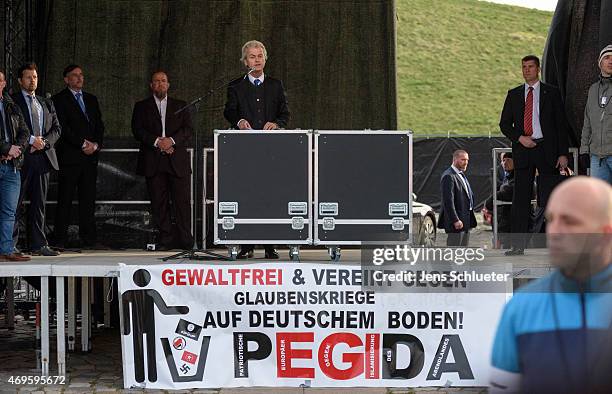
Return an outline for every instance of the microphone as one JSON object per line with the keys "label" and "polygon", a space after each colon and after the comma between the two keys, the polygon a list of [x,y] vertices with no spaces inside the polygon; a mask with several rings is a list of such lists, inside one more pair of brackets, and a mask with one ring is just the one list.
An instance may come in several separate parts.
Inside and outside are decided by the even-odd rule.
{"label": "microphone", "polygon": [[245,80],[248,76],[249,75],[256,70],[253,68],[249,68],[247,72],[244,76],[244,78]]}

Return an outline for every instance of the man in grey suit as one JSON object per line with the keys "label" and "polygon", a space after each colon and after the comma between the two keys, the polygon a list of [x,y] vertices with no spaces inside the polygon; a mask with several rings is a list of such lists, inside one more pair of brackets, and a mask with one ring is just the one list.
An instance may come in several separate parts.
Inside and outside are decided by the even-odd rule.
{"label": "man in grey suit", "polygon": [[465,173],[469,160],[469,154],[464,150],[456,150],[453,154],[453,163],[442,175],[440,183],[441,189],[441,210],[438,223],[438,227],[445,230],[448,235],[447,242],[447,246],[467,246],[469,242],[469,233],[470,229],[476,227],[477,222],[473,211],[474,205],[474,196],[470,185]]}
{"label": "man in grey suit", "polygon": [[49,181],[49,173],[53,169],[58,171],[59,167],[54,146],[61,134],[61,130],[57,115],[52,101],[35,94],[38,79],[36,63],[29,63],[20,67],[18,71],[18,81],[22,90],[13,94],[12,98],[21,110],[30,132],[29,143],[25,152],[24,164],[21,173],[21,186],[13,235],[15,249],[17,250],[17,243],[19,236],[19,222],[23,215],[21,207],[24,197],[30,200],[28,209],[27,226],[30,239],[29,245],[33,255],[56,256],[60,253],[49,248],[45,233],[45,206]]}

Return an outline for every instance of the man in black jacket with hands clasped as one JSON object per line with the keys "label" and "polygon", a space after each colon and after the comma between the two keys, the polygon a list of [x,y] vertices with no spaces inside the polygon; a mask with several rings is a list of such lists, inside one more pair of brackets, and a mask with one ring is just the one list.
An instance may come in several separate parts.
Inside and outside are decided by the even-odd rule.
{"label": "man in black jacket with hands clasped", "polygon": [[78,195],[79,233],[82,248],[95,248],[96,242],[95,203],[98,160],[103,141],[104,126],[98,101],[95,95],[83,91],[84,75],[80,66],[72,64],[66,67],[63,73],[66,88],[55,95],[53,99],[62,129],[62,136],[57,147],[60,166],[58,188],[58,202],[55,220],[55,227],[56,245],[60,248],[64,248],[67,240],[67,234],[72,208],[72,201],[76,190]]}

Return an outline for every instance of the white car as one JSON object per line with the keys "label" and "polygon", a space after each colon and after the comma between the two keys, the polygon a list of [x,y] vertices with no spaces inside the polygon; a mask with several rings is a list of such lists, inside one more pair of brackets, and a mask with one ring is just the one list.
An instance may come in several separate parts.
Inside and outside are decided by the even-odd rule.
{"label": "white car", "polygon": [[413,194],[413,202],[412,206],[413,214],[413,245],[430,247],[435,246],[437,230],[435,213],[432,207],[426,204],[416,201],[416,195]]}

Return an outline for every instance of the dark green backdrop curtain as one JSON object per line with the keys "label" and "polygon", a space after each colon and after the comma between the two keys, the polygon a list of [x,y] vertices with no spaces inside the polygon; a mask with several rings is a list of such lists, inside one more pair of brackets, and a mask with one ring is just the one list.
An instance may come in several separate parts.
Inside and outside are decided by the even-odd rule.
{"label": "dark green backdrop curtain", "polygon": [[[71,62],[82,65],[86,79],[86,89],[99,96],[109,136],[129,138],[131,111],[135,102],[147,96],[150,72],[159,68],[168,70],[171,96],[190,101],[245,71],[239,61],[241,45],[247,40],[258,39],[268,47],[267,73],[284,81],[292,114],[291,128],[348,129],[393,129],[397,128],[395,65],[395,13],[393,0],[208,0],[135,1],[119,0],[55,0],[51,3],[42,90],[53,93],[63,88],[62,69]],[[195,123],[202,134],[209,138],[213,129],[228,127],[222,114],[225,97],[224,88],[202,104]]]}

